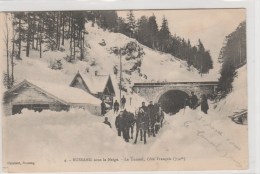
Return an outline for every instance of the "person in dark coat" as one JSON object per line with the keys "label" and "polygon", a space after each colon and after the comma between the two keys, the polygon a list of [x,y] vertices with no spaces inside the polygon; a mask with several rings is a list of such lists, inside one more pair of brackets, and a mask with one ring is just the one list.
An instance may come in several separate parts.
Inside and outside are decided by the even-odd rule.
{"label": "person in dark coat", "polygon": [[108,120],[108,117],[105,117],[105,121],[103,123],[108,125],[108,127],[109,125],[111,129],[112,128],[111,124]]}
{"label": "person in dark coat", "polygon": [[202,95],[201,100],[201,111],[202,111],[206,114],[207,114],[209,107],[206,95]]}
{"label": "person in dark coat", "polygon": [[154,106],[152,101],[150,101],[150,103],[147,107],[147,113],[149,117],[150,129],[148,131],[148,137],[152,132],[154,138],[155,136],[155,131],[154,127],[156,122],[156,113],[155,106]]}
{"label": "person in dark coat", "polygon": [[144,112],[144,110],[140,107],[138,112],[135,114],[137,114],[136,117],[136,135],[134,143],[135,144],[137,143],[137,139],[140,132],[140,140],[141,142],[144,138],[144,144],[146,144],[146,134],[149,128],[149,119],[148,114]]}
{"label": "person in dark coat", "polygon": [[119,110],[119,104],[117,100],[115,100],[114,105],[114,113],[116,113],[117,114]]}
{"label": "person in dark coat", "polygon": [[196,109],[196,108],[198,105],[198,99],[196,95],[195,96],[194,92],[191,92],[190,102],[191,104],[191,109]]}
{"label": "person in dark coat", "polygon": [[157,104],[156,106],[158,110],[157,112],[156,110],[156,116],[155,131],[156,135],[158,133],[160,128],[162,128],[163,124],[164,116],[164,114],[160,105],[161,104]]}
{"label": "person in dark coat", "polygon": [[116,127],[118,132],[118,136],[121,136],[123,133],[123,137],[126,142],[130,141],[129,140],[127,135],[127,131],[126,127],[127,127],[126,123],[126,119],[125,116],[124,111],[120,111],[118,116],[116,118],[115,123],[115,127]]}
{"label": "person in dark coat", "polygon": [[147,113],[147,105],[146,107],[145,102],[142,102],[142,106],[140,108],[141,110],[142,108],[144,112]]}
{"label": "person in dark coat", "polygon": [[134,114],[125,110],[124,110],[125,126],[126,133],[127,137],[127,139],[131,139],[129,138],[133,139],[133,130],[135,121]]}
{"label": "person in dark coat", "polygon": [[101,114],[103,117],[106,113],[106,106],[104,100],[102,100],[101,107]]}
{"label": "person in dark coat", "polygon": [[164,113],[160,105],[159,108],[159,114],[160,126],[162,129],[163,125],[164,117]]}
{"label": "person in dark coat", "polygon": [[121,99],[121,109],[124,109],[125,107],[126,102],[126,98],[123,96]]}

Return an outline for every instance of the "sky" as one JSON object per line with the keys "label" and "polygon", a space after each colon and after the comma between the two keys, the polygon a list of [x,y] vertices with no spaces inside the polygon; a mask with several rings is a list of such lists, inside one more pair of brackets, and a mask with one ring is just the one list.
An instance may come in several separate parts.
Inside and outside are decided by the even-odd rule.
{"label": "sky", "polygon": [[[147,16],[155,15],[157,19],[157,23],[160,28],[161,22],[164,16],[168,21],[169,28],[173,36],[175,34],[186,39],[190,39],[192,44],[198,44],[198,39],[202,39],[201,40],[207,50],[210,50],[211,55],[214,62],[215,69],[219,69],[219,65],[216,64],[220,50],[222,46],[226,36],[235,30],[240,23],[246,19],[246,9],[188,9],[184,10],[145,10],[133,11],[136,19],[137,19],[144,15]],[[125,18],[129,11],[118,11],[118,15]]]}

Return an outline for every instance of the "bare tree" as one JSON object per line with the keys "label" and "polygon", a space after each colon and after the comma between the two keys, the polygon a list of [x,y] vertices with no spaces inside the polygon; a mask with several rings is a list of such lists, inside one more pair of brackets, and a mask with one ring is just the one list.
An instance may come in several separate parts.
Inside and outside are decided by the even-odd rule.
{"label": "bare tree", "polygon": [[12,21],[13,19],[12,26],[12,46],[11,61],[11,78],[10,83],[12,87],[14,83],[14,67],[15,63],[14,62],[14,58],[17,57],[17,52],[15,48],[16,37],[16,33],[15,29],[16,31],[14,20],[14,16],[12,13]]}
{"label": "bare tree", "polygon": [[8,18],[8,14],[5,14],[4,30],[3,31],[3,40],[5,45],[6,53],[6,60],[7,64],[6,62],[7,69],[5,74],[4,75],[4,84],[8,90],[9,89],[11,88],[10,81],[9,63],[9,33]]}

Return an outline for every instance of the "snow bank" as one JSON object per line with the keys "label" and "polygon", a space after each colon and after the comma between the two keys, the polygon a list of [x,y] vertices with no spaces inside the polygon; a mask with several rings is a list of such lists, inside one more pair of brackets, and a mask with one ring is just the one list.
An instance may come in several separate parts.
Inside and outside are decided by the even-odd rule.
{"label": "snow bank", "polygon": [[[72,110],[69,112],[60,112],[44,111],[40,113],[24,110],[22,114],[3,118],[4,158],[4,162],[13,160],[28,161],[33,161],[37,164],[49,166],[45,169],[58,170],[62,167],[65,170],[68,165],[64,160],[70,161],[74,158],[118,158],[121,162],[115,163],[102,163],[103,168],[99,170],[106,170],[106,167],[113,167],[125,165],[130,165],[129,170],[143,170],[139,162],[133,162],[129,163],[123,162],[123,158],[128,158],[132,157],[139,158],[144,157],[146,161],[148,157],[161,158],[170,158],[175,159],[168,162],[157,160],[153,163],[148,161],[149,166],[148,170],[156,170],[157,164],[172,166],[180,170],[186,169],[194,169],[193,167],[196,162],[196,169],[204,170],[210,168],[218,169],[218,165],[222,165],[219,169],[243,169],[247,167],[247,126],[243,126],[235,124],[225,117],[221,117],[213,110],[209,110],[209,115],[205,115],[199,110],[191,110],[187,108],[180,111],[177,115],[171,116],[166,115],[163,127],[157,136],[147,138],[147,144],[145,145],[138,139],[136,146],[131,139],[129,143],[124,142],[123,138],[118,136],[114,124],[116,116],[112,111],[106,114],[112,125],[112,130],[109,126],[102,123],[104,118],[91,115],[89,112],[82,110]],[[82,169],[89,171],[94,163],[71,163],[70,167],[74,166],[75,171]],[[37,165],[30,168],[33,170]],[[12,129],[15,127],[20,129]]]}
{"label": "snow bank", "polygon": [[215,110],[227,116],[233,115],[234,112],[239,112],[243,110],[247,110],[248,103],[247,96],[247,66],[245,65],[243,66],[237,70],[237,76],[234,80],[233,85],[233,91],[225,98],[218,103],[217,102],[217,106]]}
{"label": "snow bank", "polygon": [[89,112],[82,110],[72,110],[69,112],[61,112],[43,111],[40,113],[23,109],[23,113],[13,116],[3,118],[3,128],[4,156],[5,157],[4,161],[15,161],[19,160],[24,161],[31,161],[52,166],[67,158],[78,157],[89,157],[105,155],[110,152],[121,151],[125,149],[125,144],[123,140],[114,134],[108,126],[102,123],[104,118],[91,115]]}
{"label": "snow bank", "polygon": [[15,82],[18,83],[24,80],[25,79],[30,79],[36,81],[40,81],[50,83],[58,83],[60,84],[69,86],[70,83],[75,75],[74,73],[68,74],[62,70],[61,71],[57,70],[53,70],[48,67],[48,58],[43,58],[41,59],[37,57],[32,57],[30,58],[25,58],[21,61],[17,61],[16,64],[14,74],[15,78]]}
{"label": "snow bank", "polygon": [[[246,168],[248,164],[247,162],[248,158],[247,133],[247,126],[243,126],[232,123],[228,117],[222,117],[217,113],[213,110],[209,110],[209,114],[207,115],[201,112],[199,107],[197,110],[192,110],[186,107],[185,111],[182,110],[174,116],[168,117],[166,124],[167,130],[165,127],[164,131],[157,141],[154,143],[151,149],[167,149],[171,152],[176,151],[184,156],[188,156],[193,159],[197,161],[204,161],[204,165],[212,166],[212,161],[217,169],[217,165],[220,161],[224,163],[225,167],[230,168]],[[164,155],[168,155],[166,150]]]}

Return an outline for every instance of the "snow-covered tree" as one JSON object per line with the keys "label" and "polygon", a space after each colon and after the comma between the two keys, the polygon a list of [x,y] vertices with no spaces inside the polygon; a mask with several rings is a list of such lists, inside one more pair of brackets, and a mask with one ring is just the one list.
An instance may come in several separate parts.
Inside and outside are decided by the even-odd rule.
{"label": "snow-covered tree", "polygon": [[219,62],[222,63],[222,67],[220,72],[221,76],[222,77],[219,78],[218,89],[222,95],[221,97],[225,97],[232,89],[233,88],[232,83],[237,74],[235,70],[245,64],[247,59],[246,52],[246,22],[244,21],[239,24],[239,25],[236,30],[227,36],[219,55]]}
{"label": "snow-covered tree", "polygon": [[147,46],[149,46],[150,45],[149,40],[150,35],[149,31],[150,33],[148,22],[148,18],[145,16],[143,16],[138,20],[137,25],[137,29],[135,34],[135,38],[140,42]]}
{"label": "snow-covered tree", "polygon": [[[9,89],[13,86],[14,82],[14,55],[15,47],[14,49],[15,41],[14,43],[15,37],[14,25],[11,21],[13,17],[8,13],[5,14],[3,25],[4,23],[3,30],[3,38],[2,38],[4,43],[6,54],[6,72],[4,72],[3,77],[3,83],[6,88]],[[11,22],[11,25],[10,23]]]}
{"label": "snow-covered tree", "polygon": [[132,10],[131,9],[127,15],[127,19],[126,17],[127,21],[126,22],[128,33],[129,33],[129,37],[130,37],[132,38],[136,28],[136,22],[134,14]]}
{"label": "snow-covered tree", "polygon": [[158,26],[157,24],[155,15],[154,15],[150,17],[149,18],[148,23],[149,33],[148,31],[149,35],[149,38],[151,47],[154,49],[156,49],[156,47],[158,39],[157,40],[158,36]]}
{"label": "snow-covered tree", "polygon": [[167,19],[164,17],[162,21],[162,23],[161,27],[159,31],[159,37],[158,35],[159,39],[160,47],[160,51],[164,51],[166,46],[169,44],[169,41],[171,34],[169,30],[168,23]]}

